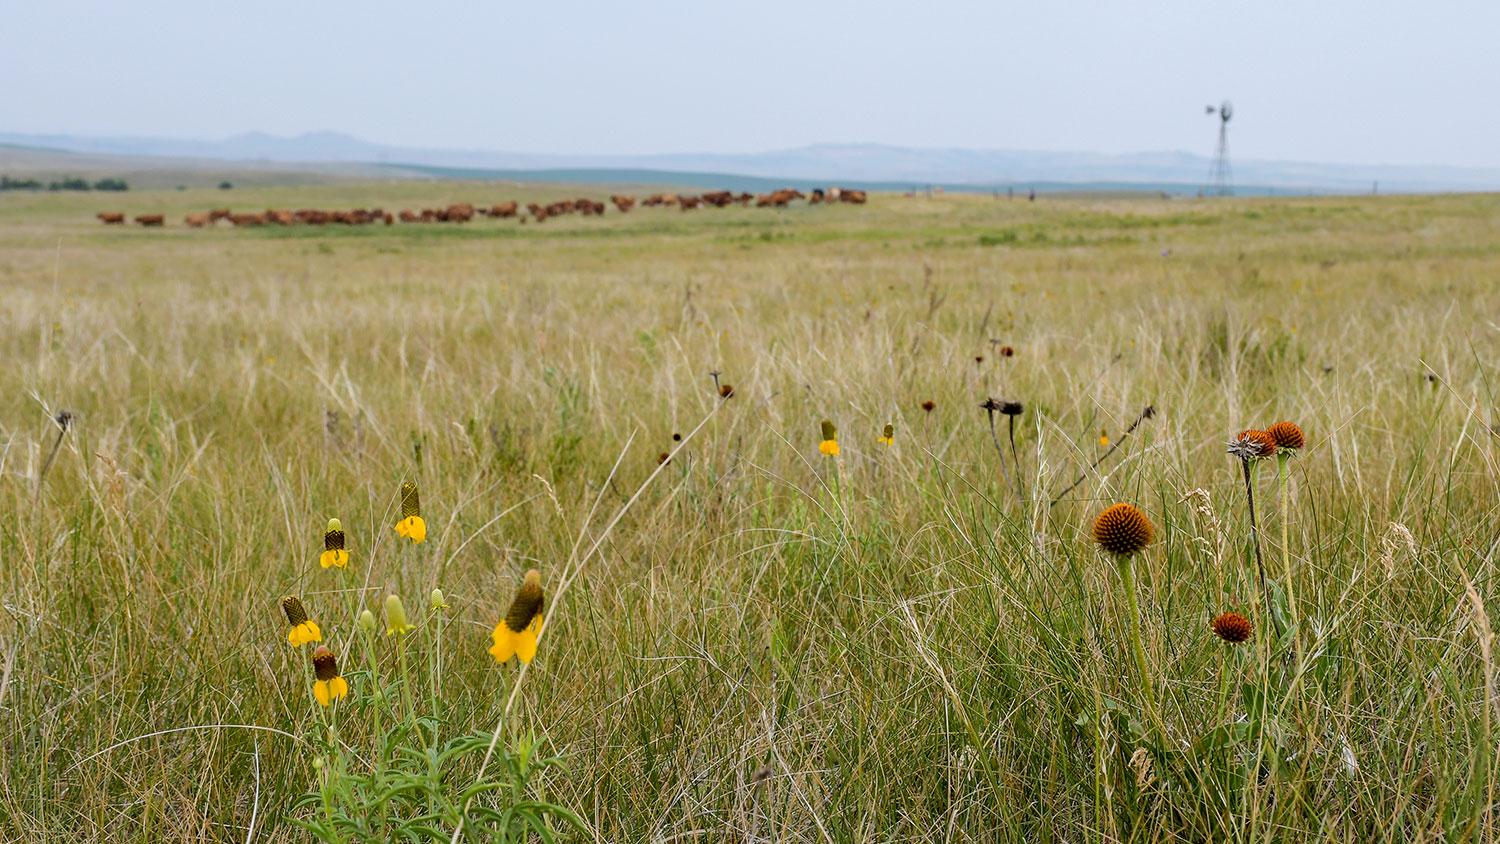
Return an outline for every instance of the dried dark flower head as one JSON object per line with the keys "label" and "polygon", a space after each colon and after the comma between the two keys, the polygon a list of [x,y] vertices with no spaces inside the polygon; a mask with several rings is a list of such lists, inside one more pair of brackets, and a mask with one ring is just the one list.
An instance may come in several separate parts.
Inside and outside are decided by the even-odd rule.
{"label": "dried dark flower head", "polygon": [[402,519],[414,517],[420,517],[421,513],[418,486],[413,482],[408,481],[402,484]]}
{"label": "dried dark flower head", "polygon": [[60,429],[64,432],[69,430],[74,419],[74,415],[71,410],[62,409],[55,415],[54,420]]}
{"label": "dried dark flower head", "polygon": [[825,418],[821,423],[821,433],[823,441],[831,441],[837,439],[837,429],[834,423],[829,419]]}
{"label": "dried dark flower head", "polygon": [[327,682],[338,676],[337,659],[334,653],[326,646],[321,645],[313,652],[312,659],[315,670],[316,680]]}
{"label": "dried dark flower head", "polygon": [[670,454],[667,452],[661,452],[657,459],[659,465],[664,465],[670,461]]}
{"label": "dried dark flower head", "polygon": [[978,355],[975,355],[974,360],[976,364],[982,364],[985,358],[982,354]]}
{"label": "dried dark flower head", "polygon": [[1231,644],[1239,644],[1247,641],[1251,638],[1253,631],[1253,624],[1245,617],[1235,612],[1225,612],[1216,617],[1211,624],[1211,628],[1214,634],[1224,641]]}
{"label": "dried dark flower head", "polygon": [[294,628],[308,621],[308,617],[303,606],[298,598],[294,596],[285,596],[280,603],[290,626]]}
{"label": "dried dark flower head", "polygon": [[674,432],[671,439],[675,442],[679,442],[682,440],[682,436],[679,432]]}
{"label": "dried dark flower head", "polygon": [[1265,431],[1255,430],[1248,430],[1242,432],[1234,439],[1227,444],[1227,453],[1244,460],[1268,457],[1273,456],[1276,451],[1276,442],[1272,436]]}
{"label": "dried dark flower head", "polygon": [[983,409],[992,414],[999,411],[1001,407],[1000,402],[993,397],[989,397],[979,405]]}
{"label": "dried dark flower head", "polygon": [[925,412],[930,413],[935,409],[936,405],[934,401],[930,400],[926,400],[921,403],[921,407]]}
{"label": "dried dark flower head", "polygon": [[719,394],[721,398],[726,399],[733,397],[735,393],[735,390],[733,386],[729,384],[722,384],[719,389]]}
{"label": "dried dark flower head", "polygon": [[1015,400],[1007,399],[1000,400],[998,408],[1000,413],[1009,416],[1018,416],[1024,414],[1024,407],[1023,403]]}
{"label": "dried dark flower head", "polygon": [[1268,427],[1266,431],[1274,440],[1278,448],[1284,449],[1299,450],[1305,446],[1305,437],[1300,427],[1289,421],[1279,421]]}
{"label": "dried dark flower head", "polygon": [[1107,553],[1128,557],[1138,552],[1151,542],[1154,530],[1150,521],[1139,509],[1128,503],[1116,503],[1103,511],[1096,517],[1093,527],[1093,534],[1096,541]]}
{"label": "dried dark flower head", "polygon": [[532,569],[527,571],[522,585],[512,602],[504,619],[504,624],[513,632],[520,633],[530,625],[534,617],[542,612],[545,602],[545,597],[541,584],[539,570]]}
{"label": "dried dark flower head", "polygon": [[1009,358],[1015,356],[1015,349],[1010,345],[1004,345],[999,350],[1000,357]]}

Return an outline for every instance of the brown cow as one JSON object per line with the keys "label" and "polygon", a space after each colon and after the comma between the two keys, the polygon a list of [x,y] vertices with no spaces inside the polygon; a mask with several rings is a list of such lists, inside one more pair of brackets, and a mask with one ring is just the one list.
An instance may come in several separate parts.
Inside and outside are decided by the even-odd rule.
{"label": "brown cow", "polygon": [[387,212],[383,214],[383,219],[384,225],[389,226],[393,225],[394,221],[394,217],[391,213]]}
{"label": "brown cow", "polygon": [[208,214],[210,224],[215,223],[219,220],[228,218],[231,214],[231,210],[227,208],[218,208],[210,210]]}
{"label": "brown cow", "polygon": [[698,208],[701,202],[700,197],[683,196],[678,199],[680,210],[684,212]]}
{"label": "brown cow", "polygon": [[264,224],[264,219],[263,215],[253,214],[231,214],[228,219],[235,227],[250,226],[258,226]]}
{"label": "brown cow", "polygon": [[106,224],[124,224],[125,220],[125,215],[121,212],[101,212],[96,215],[99,220]]}
{"label": "brown cow", "polygon": [[408,223],[418,222],[420,219],[419,215],[409,209],[404,209],[399,212],[398,217],[401,222]]}
{"label": "brown cow", "polygon": [[184,218],[184,224],[190,228],[201,228],[210,223],[208,214],[204,213],[190,214]]}
{"label": "brown cow", "polygon": [[503,203],[495,204],[488,211],[488,215],[492,218],[512,218],[517,216],[518,208],[518,204],[513,201]]}
{"label": "brown cow", "polygon": [[145,227],[160,227],[164,225],[164,215],[160,214],[148,214],[146,215],[139,215],[134,218],[135,222]]}
{"label": "brown cow", "polygon": [[261,216],[268,222],[280,225],[292,225],[295,221],[293,213],[289,210],[269,209]]}
{"label": "brown cow", "polygon": [[867,193],[863,190],[842,190],[840,193],[840,201],[855,204],[865,204],[867,200]]}
{"label": "brown cow", "polygon": [[636,201],[634,196],[611,195],[610,200],[617,208],[619,212],[624,213],[629,212],[634,206]]}

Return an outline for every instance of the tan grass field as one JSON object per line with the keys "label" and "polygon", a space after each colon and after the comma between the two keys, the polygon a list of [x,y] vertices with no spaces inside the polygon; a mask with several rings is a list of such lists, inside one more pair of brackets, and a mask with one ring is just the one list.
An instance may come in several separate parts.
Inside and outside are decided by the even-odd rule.
{"label": "tan grass field", "polygon": [[[533,798],[575,811],[582,828],[550,819],[559,841],[1495,841],[1499,703],[1492,646],[1500,539],[1500,203],[1495,196],[1149,201],[873,197],[868,206],[609,213],[605,218],[339,229],[184,230],[181,215],[213,207],[399,207],[587,195],[603,199],[609,188],[403,183],[0,197],[0,826],[3,841],[300,841],[338,812],[378,820],[367,833],[317,832],[330,840],[378,840],[405,819],[431,812],[417,840],[448,840],[485,748],[438,765],[423,750],[467,734],[563,761],[470,804],[500,808]],[[1286,523],[1273,459],[1255,486],[1267,589],[1260,589],[1239,462],[1224,452],[1231,436],[1282,419],[1300,424],[1308,445],[1291,461]],[[1155,525],[1154,541],[1136,560],[1146,682],[1133,658],[1120,571],[1090,538],[1093,516],[1116,500],[1137,504]],[[288,647],[279,599],[299,595],[350,679],[351,696],[326,711],[309,698],[307,655]],[[550,614],[529,669],[490,658],[491,634],[529,567],[541,571]],[[352,781],[377,769],[393,779],[426,777],[422,800],[363,803]],[[418,482],[429,538],[416,546],[395,535],[403,481]],[[326,519],[341,518],[353,562],[342,572],[318,564]],[[97,210],[168,213],[169,229],[104,228]],[[1250,615],[1256,636],[1235,648],[1207,630],[1216,614]],[[983,400],[1023,401],[1011,448],[1004,416],[993,439]],[[383,600],[401,595],[419,631],[387,638]],[[838,425],[839,457],[819,453],[823,418]],[[352,621],[362,607],[381,618],[367,639]],[[1121,436],[1148,404],[1156,415]],[[428,609],[436,585],[450,607]]]}

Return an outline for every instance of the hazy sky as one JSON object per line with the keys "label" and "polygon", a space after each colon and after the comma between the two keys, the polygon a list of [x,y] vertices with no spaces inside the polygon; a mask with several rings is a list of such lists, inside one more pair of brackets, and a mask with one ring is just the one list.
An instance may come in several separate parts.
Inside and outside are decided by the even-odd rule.
{"label": "hazy sky", "polygon": [[561,153],[748,152],[822,142],[877,142],[910,146],[1111,151],[1182,150],[1211,154],[1215,130],[1202,106],[1229,96],[1237,106],[1230,146],[1236,157],[1363,163],[1500,165],[1500,48],[1500,2],[1211,2],[858,2],[445,2],[96,2],[3,0],[0,131],[218,138],[256,129],[282,135],[333,129],[379,143]]}

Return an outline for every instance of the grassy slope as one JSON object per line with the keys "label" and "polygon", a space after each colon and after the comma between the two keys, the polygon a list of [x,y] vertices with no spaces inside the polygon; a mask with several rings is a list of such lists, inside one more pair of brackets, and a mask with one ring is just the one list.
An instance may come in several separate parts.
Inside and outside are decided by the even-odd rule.
{"label": "grassy slope", "polygon": [[[0,839],[241,840],[257,800],[263,840],[301,840],[280,815],[314,778],[295,744],[233,728],[169,733],[80,760],[123,740],[183,725],[256,724],[303,732],[311,717],[288,663],[276,599],[300,592],[334,641],[348,635],[336,580],[315,564],[324,519],[341,516],[372,607],[390,589],[418,605],[451,554],[441,583],[454,606],[444,693],[454,722],[488,730],[500,707],[487,635],[527,566],[554,580],[597,497],[591,536],[657,466],[657,454],[714,414],[643,494],[563,601],[523,694],[522,723],[573,760],[546,788],[608,841],[683,836],[804,840],[1390,839],[1495,835],[1486,795],[1494,784],[1483,650],[1465,584],[1494,595],[1497,500],[1494,373],[1500,256],[1494,196],[1069,203],[878,197],[865,207],[639,212],[591,220],[321,230],[120,231],[90,222],[100,196],[0,196],[0,394],[12,397],[0,421]],[[1177,752],[1244,711],[1221,701],[1221,678],[1248,671],[1204,631],[1215,612],[1249,607],[1243,487],[1221,444],[1238,429],[1287,417],[1303,424],[1310,447],[1294,464],[1291,542],[1308,670],[1284,711],[1283,766],[1258,781],[1228,783],[1188,755],[1141,774],[1128,722],[1159,719]],[[1088,542],[1088,520],[1112,499],[1139,503],[1159,529],[1141,565],[1147,653],[1163,705],[1153,716],[1134,682],[1114,570]],[[1063,504],[1019,506],[1003,483],[979,401],[994,394],[1027,402],[1015,435],[1029,491],[1058,490],[1149,402],[1160,412]],[[234,191],[236,207],[434,204],[491,198],[480,186],[405,183]],[[419,478],[433,537],[416,549],[393,544],[394,497],[403,478]],[[107,206],[179,215],[223,202],[215,190],[110,196]],[[35,484],[60,406],[79,415],[38,497]],[[840,501],[815,440],[824,415],[841,426]],[[1281,572],[1273,483],[1260,487],[1272,574]],[[590,193],[493,187],[495,201]],[[717,412],[709,370],[735,385],[737,395]],[[872,443],[886,421],[897,427],[894,449]],[[1182,497],[1200,487],[1213,503],[1202,513]],[[992,338],[1018,350],[999,360]]]}

